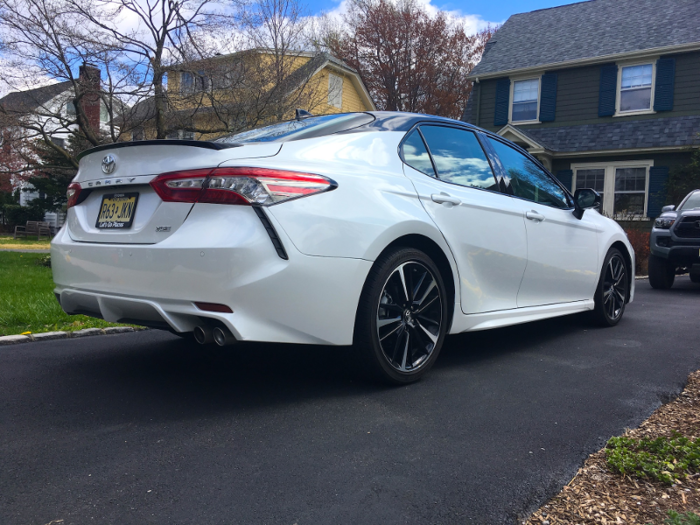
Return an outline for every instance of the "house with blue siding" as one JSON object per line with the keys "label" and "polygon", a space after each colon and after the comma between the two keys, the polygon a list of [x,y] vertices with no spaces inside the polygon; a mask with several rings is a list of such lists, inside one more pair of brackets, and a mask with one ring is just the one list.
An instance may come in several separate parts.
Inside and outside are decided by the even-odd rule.
{"label": "house with blue siding", "polygon": [[633,220],[656,217],[665,203],[665,185],[670,170],[689,161],[693,149],[700,146],[700,0],[593,0],[511,16],[487,45],[481,61],[471,73],[474,88],[464,113],[463,120],[495,132],[522,146],[535,156],[570,189],[595,188],[602,196],[602,212],[619,220]]}

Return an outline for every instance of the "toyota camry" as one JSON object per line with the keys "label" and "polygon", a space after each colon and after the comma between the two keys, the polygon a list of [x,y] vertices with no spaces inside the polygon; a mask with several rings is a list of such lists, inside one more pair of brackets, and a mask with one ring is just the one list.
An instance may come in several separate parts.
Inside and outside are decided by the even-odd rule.
{"label": "toyota camry", "polygon": [[634,252],[621,227],[597,212],[601,197],[589,188],[570,193],[535,157],[497,135],[452,119],[407,113],[370,112],[306,117],[209,141],[164,140],[117,143],[83,152],[77,174],[69,188],[67,222],[51,243],[56,296],[64,312],[165,329],[205,344],[227,345],[244,341],[353,346],[366,371],[390,383],[410,383],[432,368],[447,334],[494,328],[586,311],[602,326],[617,325],[634,294]]}

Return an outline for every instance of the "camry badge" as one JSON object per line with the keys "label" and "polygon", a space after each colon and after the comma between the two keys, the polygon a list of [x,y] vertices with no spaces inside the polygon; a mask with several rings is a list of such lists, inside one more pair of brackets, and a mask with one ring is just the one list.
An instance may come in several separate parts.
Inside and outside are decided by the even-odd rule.
{"label": "camry badge", "polygon": [[156,232],[167,232],[171,231],[171,226],[156,226]]}
{"label": "camry badge", "polygon": [[107,154],[103,159],[101,165],[102,171],[106,174],[110,174],[114,172],[116,165],[116,158],[111,154]]}

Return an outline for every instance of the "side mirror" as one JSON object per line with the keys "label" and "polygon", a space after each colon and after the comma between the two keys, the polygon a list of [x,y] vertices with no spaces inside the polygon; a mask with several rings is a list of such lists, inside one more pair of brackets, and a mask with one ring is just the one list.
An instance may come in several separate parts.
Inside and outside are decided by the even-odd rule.
{"label": "side mirror", "polygon": [[675,209],[675,205],[669,205],[662,207],[661,213],[662,211],[662,213],[674,211]]}
{"label": "side mirror", "polygon": [[582,218],[583,214],[586,209],[600,208],[601,199],[600,195],[595,190],[588,188],[583,188],[581,189],[577,189],[574,195],[574,201],[575,209],[573,213],[576,218],[580,220]]}

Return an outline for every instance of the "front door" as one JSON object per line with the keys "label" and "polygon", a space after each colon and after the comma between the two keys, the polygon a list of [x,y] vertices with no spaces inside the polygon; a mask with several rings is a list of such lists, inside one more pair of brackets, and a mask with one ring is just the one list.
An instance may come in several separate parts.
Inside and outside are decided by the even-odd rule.
{"label": "front door", "polygon": [[488,138],[509,181],[513,196],[513,200],[517,202],[525,219],[528,247],[528,261],[517,299],[517,307],[525,307],[592,299],[599,275],[598,260],[598,228],[593,216],[589,213],[584,214],[581,220],[574,218],[571,200],[551,176],[525,155],[503,142]]}

